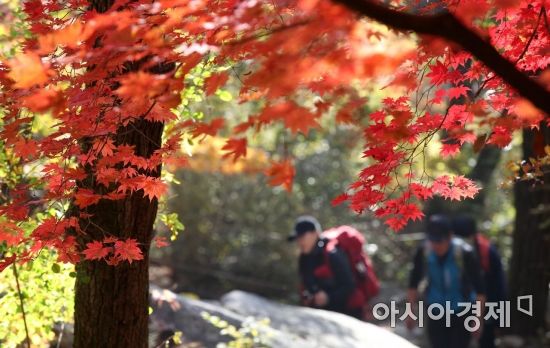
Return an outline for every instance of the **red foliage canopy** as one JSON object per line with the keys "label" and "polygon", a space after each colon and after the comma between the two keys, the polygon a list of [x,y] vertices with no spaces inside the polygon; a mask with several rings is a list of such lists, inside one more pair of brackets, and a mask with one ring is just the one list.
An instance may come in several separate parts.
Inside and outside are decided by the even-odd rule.
{"label": "red foliage canopy", "polygon": [[[146,174],[176,155],[184,132],[197,136],[215,135],[225,124],[221,118],[198,122],[181,119],[169,110],[180,104],[180,91],[185,87],[183,76],[205,59],[213,59],[217,65],[247,61],[253,71],[239,77],[242,99],[266,98],[265,109],[235,128],[239,138],[229,139],[223,150],[233,159],[246,155],[247,136],[279,121],[294,134],[319,126],[318,119],[332,106],[341,107],[336,120],[364,127],[366,166],[348,191],[334,201],[348,201],[356,212],[372,211],[395,230],[423,216],[416,203],[438,194],[451,200],[473,197],[479,188],[463,176],[433,178],[409,175],[406,185],[393,178],[400,169],[410,167],[437,131],[446,130],[442,156],[455,155],[464,144],[481,140],[502,147],[509,145],[513,131],[549,121],[543,114],[518,97],[522,95],[542,110],[548,111],[548,93],[543,86],[548,83],[549,35],[546,0],[447,0],[435,2],[394,1],[391,8],[369,0],[313,0],[237,1],[181,0],[137,1],[117,0],[104,14],[89,10],[85,0],[49,1],[30,0],[24,5],[34,37],[25,42],[23,52],[0,64],[1,103],[6,111],[1,138],[24,161],[52,159],[41,169],[47,192],[45,201],[72,201],[80,210],[80,216],[46,220],[28,239],[16,224],[27,219],[30,202],[16,198],[26,187],[14,188],[11,201],[0,209],[5,220],[0,228],[0,240],[12,245],[31,242],[32,247],[19,257],[30,258],[42,247],[56,247],[65,261],[77,261],[81,255],[88,259],[105,259],[110,263],[142,259],[141,252],[134,239],[93,241],[80,252],[73,237],[63,232],[68,228],[87,233],[76,220],[89,218],[86,209],[103,199],[116,200],[136,191],[154,201],[167,190],[164,183]],[[154,122],[178,121],[178,125],[165,134],[167,139],[151,157],[139,157],[131,145],[114,142],[114,134],[142,119]],[[358,116],[366,101],[358,96],[352,82],[372,81],[384,76],[392,78],[388,84],[401,90],[403,97],[385,99],[381,108],[365,119]],[[394,34],[360,16],[366,15],[404,32],[411,30],[421,33],[415,50],[372,50],[373,44]],[[266,171],[271,183],[291,189],[294,172],[290,159],[283,159]],[[31,140],[24,130],[34,122],[40,122],[40,113],[50,110],[57,123],[45,137]],[[235,73],[221,72],[206,80],[205,94],[212,94]],[[295,97],[303,90],[313,91],[323,100],[310,109],[298,104]],[[103,186],[102,192],[81,188],[77,183],[86,177],[85,167],[92,168],[96,180]],[[69,13],[61,18],[58,14],[61,9]]]}

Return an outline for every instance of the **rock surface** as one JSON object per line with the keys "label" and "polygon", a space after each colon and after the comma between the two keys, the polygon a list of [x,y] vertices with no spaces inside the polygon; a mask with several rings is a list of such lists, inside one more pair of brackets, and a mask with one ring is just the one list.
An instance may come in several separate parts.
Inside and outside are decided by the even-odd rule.
{"label": "rock surface", "polygon": [[226,342],[231,339],[221,334],[219,329],[203,318],[204,311],[222,319],[234,326],[248,325],[266,318],[270,320],[269,326],[261,325],[254,326],[267,341],[269,347],[294,348],[364,348],[379,347],[408,348],[417,347],[404,339],[383,328],[337,313],[276,303],[256,295],[236,290],[224,295],[219,302],[209,302],[197,300],[153,287],[151,293],[153,312],[151,316],[151,329],[156,332],[169,331],[182,331],[186,344],[198,347],[215,347],[220,342]]}

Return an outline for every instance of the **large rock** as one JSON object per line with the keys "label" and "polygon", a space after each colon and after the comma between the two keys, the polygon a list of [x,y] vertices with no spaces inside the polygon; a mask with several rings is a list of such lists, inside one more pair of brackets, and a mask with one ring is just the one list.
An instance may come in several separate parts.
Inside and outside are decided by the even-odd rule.
{"label": "large rock", "polygon": [[257,327],[261,336],[266,338],[270,347],[295,348],[315,348],[319,347],[334,348],[390,347],[395,348],[409,348],[416,347],[404,339],[384,329],[338,313],[280,304],[268,300],[256,295],[240,291],[233,291],[223,296],[219,302],[207,302],[176,295],[166,290],[153,288],[151,293],[153,310],[151,328],[156,332],[173,330],[182,331],[186,342],[194,342],[202,347],[215,347],[218,342],[228,342],[228,337],[221,335],[220,330],[204,319],[202,313],[206,312],[220,318],[237,327],[244,323],[269,318],[270,322],[269,327],[261,325]]}

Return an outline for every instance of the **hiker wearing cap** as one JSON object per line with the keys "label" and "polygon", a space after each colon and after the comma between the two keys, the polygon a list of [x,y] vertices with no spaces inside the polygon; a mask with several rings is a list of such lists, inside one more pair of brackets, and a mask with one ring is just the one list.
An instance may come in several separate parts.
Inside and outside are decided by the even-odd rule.
{"label": "hiker wearing cap", "polygon": [[[453,237],[451,221],[445,215],[432,215],[427,222],[427,241],[417,250],[413,263],[413,268],[410,274],[408,296],[410,304],[416,304],[419,298],[419,286],[424,282],[426,286],[423,296],[423,300],[427,307],[434,305],[440,305],[444,308],[450,308],[449,313],[443,313],[442,317],[438,319],[425,315],[428,337],[433,348],[461,348],[468,347],[472,335],[466,328],[465,319],[474,314],[456,315],[464,311],[464,304],[479,301],[480,308],[484,309],[485,299],[485,290],[479,263],[473,248],[461,239]],[[479,320],[480,326],[473,334],[478,339],[482,329],[483,317],[483,309],[476,316]],[[413,329],[414,323],[409,317],[407,324],[409,329]],[[447,326],[447,318],[450,313],[450,320]],[[439,314],[437,308],[432,314]]]}
{"label": "hiker wearing cap", "polygon": [[[461,215],[453,219],[453,228],[455,235],[459,236],[473,246],[480,263],[486,290],[487,301],[491,303],[496,303],[506,300],[506,292],[507,286],[500,255],[497,250],[496,246],[488,239],[478,232],[476,222],[473,217],[466,215]],[[479,340],[479,348],[495,348],[495,331],[497,327],[497,320],[490,316],[484,323],[484,328],[481,336]]]}
{"label": "hiker wearing cap", "polygon": [[[303,304],[307,306],[339,312],[361,319],[363,318],[364,305],[366,301],[366,278],[372,278],[373,272],[367,273],[367,260],[362,259],[363,239],[359,232],[348,226],[343,226],[321,233],[321,226],[315,218],[310,216],[302,216],[296,220],[294,231],[289,237],[288,241],[296,241],[300,251],[299,264],[299,272],[301,279],[301,295]],[[377,279],[375,284],[370,280],[370,286],[378,286]],[[349,261],[354,258],[353,264]],[[363,278],[358,274],[362,272]],[[363,271],[358,271],[359,267]]]}

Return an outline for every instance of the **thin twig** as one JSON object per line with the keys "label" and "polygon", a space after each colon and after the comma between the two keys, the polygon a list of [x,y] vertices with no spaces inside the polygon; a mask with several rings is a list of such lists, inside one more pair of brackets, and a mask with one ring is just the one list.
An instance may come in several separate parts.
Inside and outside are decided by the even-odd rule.
{"label": "thin twig", "polygon": [[65,327],[65,322],[62,322],[61,326],[61,330],[59,335],[57,345],[56,343],[56,348],[60,348],[61,346],[61,344]]}
{"label": "thin twig", "polygon": [[25,310],[24,307],[24,303],[22,294],[19,281],[18,273],[16,268],[16,264],[14,261],[13,266],[13,270],[16,282],[16,285],[22,313],[24,325],[26,336],[27,348],[31,348],[31,342],[27,323]]}

